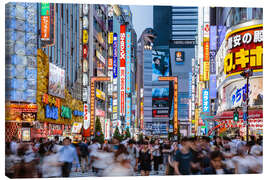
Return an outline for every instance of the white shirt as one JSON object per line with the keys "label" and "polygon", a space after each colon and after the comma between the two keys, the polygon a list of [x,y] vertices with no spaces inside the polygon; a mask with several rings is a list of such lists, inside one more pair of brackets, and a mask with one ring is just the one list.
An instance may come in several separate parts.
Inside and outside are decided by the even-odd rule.
{"label": "white shirt", "polygon": [[13,154],[17,154],[17,150],[18,146],[17,142],[13,141],[11,141],[10,146],[11,151]]}
{"label": "white shirt", "polygon": [[42,174],[44,178],[51,177],[60,177],[61,175],[62,169],[61,171],[61,166],[57,166],[53,163],[58,163],[59,159],[59,155],[57,152],[56,154],[52,154],[48,156],[45,156],[43,160],[42,169]]}
{"label": "white shirt", "polygon": [[248,173],[249,165],[250,161],[249,163],[249,160],[245,157],[236,156],[232,158],[232,160],[235,164],[236,162],[236,166],[238,170],[238,174],[246,174]]}
{"label": "white shirt", "polygon": [[94,161],[92,165],[93,167],[101,169],[104,169],[113,163],[114,159],[114,153],[105,152],[99,151],[94,151],[92,155],[100,159],[94,160]]}
{"label": "white shirt", "polygon": [[126,168],[120,165],[122,164],[118,163],[113,163],[113,164],[109,166],[104,170],[103,175],[104,176],[130,176],[134,175],[134,172],[132,168],[128,169],[130,168]]}

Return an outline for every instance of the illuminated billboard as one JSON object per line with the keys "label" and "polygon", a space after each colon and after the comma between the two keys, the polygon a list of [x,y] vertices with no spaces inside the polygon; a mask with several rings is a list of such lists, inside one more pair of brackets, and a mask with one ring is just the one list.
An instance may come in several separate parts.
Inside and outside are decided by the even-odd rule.
{"label": "illuminated billboard", "polygon": [[248,27],[241,28],[234,30],[230,32],[226,35],[226,39],[228,46],[228,53],[224,60],[224,73],[226,74],[226,78],[233,75],[239,74],[247,68],[251,68],[255,72],[262,71],[263,67],[263,24],[258,24],[260,25],[255,25]]}
{"label": "illuminated billboard", "polygon": [[120,27],[120,116],[124,116],[125,114],[125,87],[126,75],[125,71],[126,57],[126,38],[125,25],[122,24]]}

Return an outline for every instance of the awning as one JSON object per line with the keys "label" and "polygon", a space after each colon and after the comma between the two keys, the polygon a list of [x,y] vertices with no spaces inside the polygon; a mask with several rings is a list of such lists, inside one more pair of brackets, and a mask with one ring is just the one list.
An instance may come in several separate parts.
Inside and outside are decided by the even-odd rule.
{"label": "awning", "polygon": [[[263,109],[253,109],[248,111],[248,115],[249,119],[252,119],[263,118]],[[234,111],[225,111],[216,115],[216,119],[221,119],[219,120],[228,119],[233,119],[233,117]],[[238,113],[239,111],[239,119],[243,119],[243,113],[242,109],[239,108]]]}

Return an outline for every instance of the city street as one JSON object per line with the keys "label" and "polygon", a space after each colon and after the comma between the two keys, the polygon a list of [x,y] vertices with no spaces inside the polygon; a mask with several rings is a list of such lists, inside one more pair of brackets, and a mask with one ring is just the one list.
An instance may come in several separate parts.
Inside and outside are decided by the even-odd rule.
{"label": "city street", "polygon": [[[144,176],[230,174],[262,174],[263,144],[263,40],[263,7],[226,7],[204,6],[183,6],[88,4],[16,2],[5,3],[5,174],[10,178],[42,178],[108,176]],[[90,166],[94,168],[83,173],[82,169]],[[74,171],[77,166],[79,171]]]}

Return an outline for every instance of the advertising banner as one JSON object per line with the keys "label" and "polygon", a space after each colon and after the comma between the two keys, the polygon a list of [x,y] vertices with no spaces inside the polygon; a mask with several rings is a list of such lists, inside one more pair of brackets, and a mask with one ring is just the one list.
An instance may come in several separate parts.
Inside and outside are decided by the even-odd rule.
{"label": "advertising banner", "polygon": [[200,58],[199,61],[200,64],[199,69],[200,75],[199,76],[199,80],[202,81],[203,81],[204,71],[203,65],[204,66],[203,62],[203,58]]}
{"label": "advertising banner", "polygon": [[125,25],[121,24],[123,25],[120,25],[120,116],[124,116],[125,114],[125,87],[126,75],[125,71],[126,57],[126,36]]}
{"label": "advertising banner", "polygon": [[216,75],[212,74],[210,76],[210,80],[209,85],[210,83],[209,87],[210,91],[210,99],[216,99],[217,88],[216,87]]}
{"label": "advertising banner", "polygon": [[89,128],[90,126],[90,117],[89,108],[88,104],[84,104],[84,122],[83,127],[85,130]]}
{"label": "advertising banner", "polygon": [[95,118],[94,120],[95,116],[95,82],[94,78],[91,78],[91,87],[90,92],[91,90],[90,95],[90,104],[91,102],[90,107],[90,131],[91,135],[94,135],[94,128]]}
{"label": "advertising banner", "polygon": [[88,31],[87,30],[83,30],[83,44],[87,44],[88,42]]}
{"label": "advertising banner", "polygon": [[113,44],[113,32],[109,32],[108,39],[108,44]]}
{"label": "advertising banner", "polygon": [[117,39],[117,35],[115,32],[113,35],[113,78],[117,78],[117,70],[118,72],[117,67],[117,43],[118,45]]}
{"label": "advertising banner", "polygon": [[169,109],[154,109],[152,112],[152,116],[156,118],[168,118],[169,116]]}
{"label": "advertising banner", "polygon": [[96,51],[96,56],[97,56],[99,60],[105,64],[106,64],[106,60],[105,59],[102,55],[97,49]]}
{"label": "advertising banner", "polygon": [[105,117],[105,111],[104,111],[100,109],[96,109],[96,116]]}
{"label": "advertising banner", "polygon": [[74,122],[72,128],[72,133],[80,133],[82,127],[82,123],[76,122]]}
{"label": "advertising banner", "polygon": [[209,95],[209,90],[207,89],[203,89],[202,93],[203,101],[203,112],[210,112],[210,108]]}
{"label": "advertising banner", "polygon": [[215,58],[216,54],[216,51],[211,51],[210,49],[210,74],[216,74],[216,62]]}
{"label": "advertising banner", "polygon": [[109,139],[110,137],[110,119],[105,119],[105,139]]}
{"label": "advertising banner", "polygon": [[128,97],[126,99],[126,112],[125,116],[126,114],[125,120],[126,118],[126,124],[125,128],[129,128],[130,130],[131,116],[131,99],[132,98]]}
{"label": "advertising banner", "polygon": [[131,93],[131,32],[126,32],[126,93]]}
{"label": "advertising banner", "polygon": [[152,71],[153,69],[152,76],[152,81],[158,81],[160,76],[164,77],[165,76],[169,76],[169,56],[167,56],[166,57],[165,52],[157,51],[153,51],[152,56],[153,59],[152,64]]}
{"label": "advertising banner", "polygon": [[104,101],[105,101],[106,96],[104,92],[98,89],[96,89],[96,97]]}
{"label": "advertising banner", "polygon": [[[225,108],[224,110],[231,109],[242,105],[246,99],[246,80],[239,80],[228,85],[224,88],[225,92],[222,98],[226,99],[225,100],[224,103],[222,103]],[[263,78],[251,78],[249,81],[249,106],[252,107],[260,105],[263,105]]]}
{"label": "advertising banner", "polygon": [[113,70],[113,58],[108,58],[108,68],[109,70]]}
{"label": "advertising banner", "polygon": [[204,38],[204,61],[209,61],[209,38]]}
{"label": "advertising banner", "polygon": [[49,41],[50,39],[50,16],[41,16],[41,23],[40,21],[41,25],[41,40],[44,41]]}
{"label": "advertising banner", "polygon": [[175,62],[179,64],[183,64],[184,60],[184,51],[176,51],[175,54]]}
{"label": "advertising banner", "polygon": [[217,29],[217,27],[215,26],[210,26],[210,50],[216,51],[216,46],[217,46],[216,42],[217,44],[217,37],[216,39],[217,35],[216,37]]}
{"label": "advertising banner", "polygon": [[203,62],[204,68],[204,74],[203,75],[204,81],[209,81],[210,72],[210,68],[209,61],[205,61]]}
{"label": "advertising banner", "polygon": [[230,32],[226,35],[226,39],[228,46],[228,53],[224,60],[224,73],[226,74],[226,78],[230,76],[239,74],[247,68],[251,68],[255,72],[262,71],[263,67],[263,25],[262,24],[258,25],[254,25],[249,27],[240,28]]}
{"label": "advertising banner", "polygon": [[49,63],[49,82],[48,93],[51,95],[63,98],[65,98],[65,91],[64,93],[65,87],[65,70],[51,63]]}
{"label": "advertising banner", "polygon": [[49,16],[50,14],[50,3],[41,3],[41,16]]}

